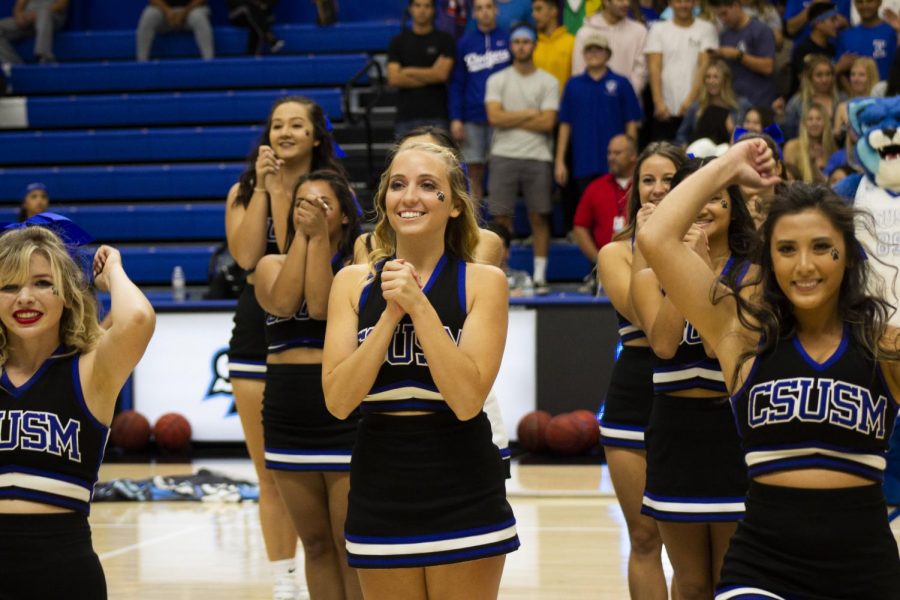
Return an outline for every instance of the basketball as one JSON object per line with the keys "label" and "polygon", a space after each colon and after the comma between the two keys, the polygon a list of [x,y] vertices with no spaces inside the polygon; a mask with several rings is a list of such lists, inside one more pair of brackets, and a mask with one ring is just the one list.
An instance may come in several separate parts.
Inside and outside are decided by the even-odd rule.
{"label": "basketball", "polygon": [[154,427],[154,437],[157,444],[160,448],[168,450],[183,450],[190,446],[192,432],[190,424],[185,417],[180,414],[174,413],[167,413],[159,417]]}
{"label": "basketball", "polygon": [[533,452],[540,452],[546,448],[546,443],[545,436],[547,425],[551,420],[551,416],[547,411],[538,410],[529,413],[522,417],[517,427],[518,442],[524,449]]}
{"label": "basketball", "polygon": [[109,440],[112,447],[116,447],[128,451],[141,451],[149,444],[151,432],[150,424],[146,417],[134,410],[125,410],[116,415],[113,419],[110,429],[110,436]]}
{"label": "basketball", "polygon": [[585,437],[583,450],[589,450],[598,444],[600,440],[600,434],[599,425],[595,414],[588,410],[580,409],[570,413],[578,420],[578,424],[582,426]]}
{"label": "basketball", "polygon": [[565,456],[573,456],[581,453],[585,447],[586,432],[578,417],[570,413],[566,413],[552,418],[546,427],[546,444],[554,453]]}

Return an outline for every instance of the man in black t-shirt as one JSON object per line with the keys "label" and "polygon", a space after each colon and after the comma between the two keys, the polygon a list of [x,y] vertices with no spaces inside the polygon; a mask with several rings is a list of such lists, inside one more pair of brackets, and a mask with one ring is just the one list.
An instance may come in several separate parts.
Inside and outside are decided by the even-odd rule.
{"label": "man in black t-shirt", "polygon": [[434,0],[409,0],[409,12],[411,19],[411,29],[405,29],[391,40],[388,52],[388,84],[398,88],[397,114],[394,134],[400,136],[418,125],[434,125],[448,129],[448,102],[446,85],[452,69],[455,53],[455,42],[449,34],[435,29],[433,24],[435,12]]}

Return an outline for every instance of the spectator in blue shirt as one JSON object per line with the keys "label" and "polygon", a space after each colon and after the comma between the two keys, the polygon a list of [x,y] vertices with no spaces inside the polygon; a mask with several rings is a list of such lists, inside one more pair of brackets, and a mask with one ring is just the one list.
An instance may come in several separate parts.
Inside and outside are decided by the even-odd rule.
{"label": "spectator in blue shirt", "polygon": [[837,38],[837,57],[841,57],[849,53],[853,59],[860,57],[870,57],[874,59],[878,67],[880,79],[887,79],[889,74],[890,66],[897,48],[898,32],[894,28],[879,17],[879,10],[882,4],[881,0],[853,0],[860,17],[860,24],[842,31]]}
{"label": "spectator in blue shirt", "polygon": [[508,37],[508,32],[496,26],[497,11],[495,0],[474,0],[473,9],[477,25],[476,29],[465,34],[458,42],[450,83],[449,98],[450,135],[461,145],[463,157],[468,165],[473,197],[477,204],[482,198],[484,168],[490,147],[492,134],[485,108],[485,93],[487,80],[490,75],[511,65]]}
{"label": "spectator in blue shirt", "polygon": [[771,28],[759,21],[751,18],[744,10],[739,0],[710,0],[710,4],[723,27],[719,36],[719,48],[710,52],[715,56],[725,60],[732,72],[734,89],[738,96],[747,100],[750,104],[769,106],[777,96],[774,77],[775,40]]}
{"label": "spectator in blue shirt", "polygon": [[632,85],[628,79],[610,70],[607,66],[611,53],[609,42],[604,34],[592,33],[586,37],[583,52],[587,69],[583,74],[570,78],[563,94],[559,115],[559,126],[555,159],[555,179],[559,185],[565,186],[570,176],[565,163],[565,152],[571,140],[572,147],[572,173],[577,189],[576,201],[594,179],[607,173],[608,167],[605,149],[613,137],[623,133],[637,140],[638,126],[642,117],[642,111]]}
{"label": "spectator in blue shirt", "polygon": [[[787,0],[783,17],[786,34],[793,39],[795,44],[804,40],[811,33],[809,10],[812,5],[821,2],[827,2],[831,0]],[[851,7],[851,0],[835,0],[836,10],[842,18],[841,27],[849,26]]]}

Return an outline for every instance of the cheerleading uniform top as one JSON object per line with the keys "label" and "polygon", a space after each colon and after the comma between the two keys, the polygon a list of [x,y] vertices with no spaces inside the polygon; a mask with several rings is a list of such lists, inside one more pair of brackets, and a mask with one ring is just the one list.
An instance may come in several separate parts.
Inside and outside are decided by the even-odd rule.
{"label": "cheerleading uniform top", "polygon": [[[361,412],[392,413],[410,411],[441,412],[450,410],[434,382],[425,356],[417,339],[413,323],[409,315],[404,315],[394,331],[393,338],[373,385],[361,405]],[[462,260],[449,257],[445,254],[441,257],[428,281],[422,290],[435,310],[448,335],[458,345],[466,317],[466,263]],[[374,327],[386,307],[381,288],[381,262],[373,279],[364,286],[359,300],[358,343],[362,343]]]}
{"label": "cheerleading uniform top", "polygon": [[90,412],[84,399],[79,371],[79,354],[60,346],[24,384],[15,386],[4,371],[0,379],[0,498],[36,502],[87,513],[110,429]]}
{"label": "cheerleading uniform top", "polygon": [[[673,358],[658,358],[653,371],[654,394],[664,394],[675,391],[685,391],[699,388],[719,392],[724,396],[728,394],[719,360],[707,356],[700,334],[689,322],[685,321],[682,339]],[[727,275],[732,268],[736,268],[734,256],[730,256],[723,269],[722,276]],[[745,263],[736,280],[739,284],[749,267],[749,263]]]}
{"label": "cheerleading uniform top", "polygon": [[[290,317],[280,317],[267,313],[265,319],[265,329],[267,348],[269,354],[279,353],[292,348],[304,347],[313,348],[323,348],[326,326],[326,321],[314,319],[309,316],[305,298],[298,311]],[[340,253],[336,253],[331,262],[332,272],[336,274],[345,264],[345,257]]]}
{"label": "cheerleading uniform top", "polygon": [[774,472],[804,469],[826,469],[858,475],[878,482],[883,481],[888,445],[899,409],[889,390],[880,366],[853,337],[849,327],[845,325],[842,340],[832,356],[820,364],[811,358],[796,336],[779,341],[774,348],[757,357],[742,387],[731,399],[746,456],[749,475],[753,477]]}

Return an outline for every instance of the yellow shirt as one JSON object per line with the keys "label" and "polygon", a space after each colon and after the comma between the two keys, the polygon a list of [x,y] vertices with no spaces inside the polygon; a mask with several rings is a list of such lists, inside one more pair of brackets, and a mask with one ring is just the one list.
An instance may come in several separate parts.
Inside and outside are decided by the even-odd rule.
{"label": "yellow shirt", "polygon": [[559,82],[560,96],[571,73],[572,55],[576,38],[561,25],[550,35],[539,33],[534,55],[534,62],[537,67],[546,71],[555,77]]}

